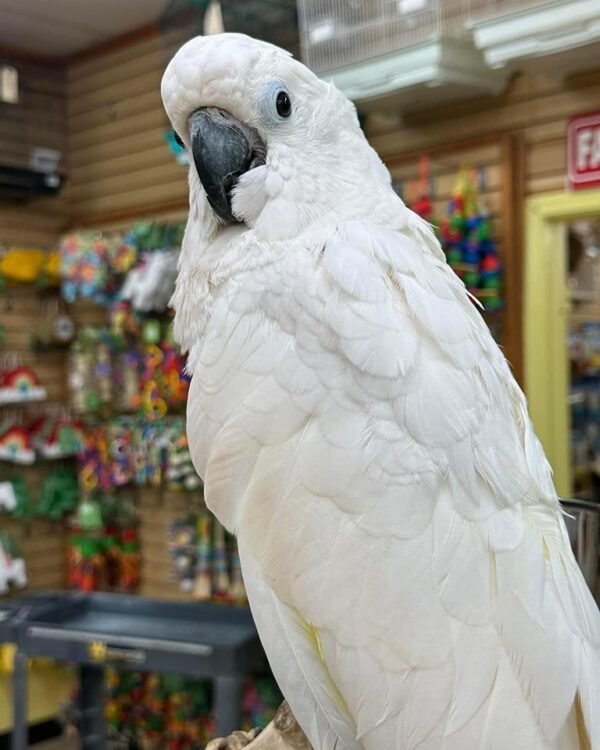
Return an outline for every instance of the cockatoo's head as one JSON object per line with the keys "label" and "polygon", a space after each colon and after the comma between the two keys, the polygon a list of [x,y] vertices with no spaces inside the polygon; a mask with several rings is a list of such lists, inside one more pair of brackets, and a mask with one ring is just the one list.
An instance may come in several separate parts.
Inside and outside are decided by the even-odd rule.
{"label": "cockatoo's head", "polygon": [[370,179],[389,185],[389,175],[364,138],[353,105],[334,86],[323,81],[281,49],[239,34],[223,34],[192,39],[179,50],[167,67],[162,82],[162,98],[173,127],[188,151],[194,166],[190,170],[191,202],[207,200],[213,211],[203,212],[205,229],[215,229],[224,224],[243,223],[271,239],[292,236],[323,216],[332,217],[342,211],[351,216],[372,211],[364,190]]}

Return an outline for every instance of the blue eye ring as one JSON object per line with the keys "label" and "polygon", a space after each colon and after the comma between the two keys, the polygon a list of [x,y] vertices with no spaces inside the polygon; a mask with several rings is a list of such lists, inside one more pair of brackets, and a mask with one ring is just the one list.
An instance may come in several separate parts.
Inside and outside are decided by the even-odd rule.
{"label": "blue eye ring", "polygon": [[283,125],[290,122],[294,119],[294,98],[286,84],[280,80],[272,80],[265,85],[260,99],[259,110],[264,118],[265,124],[276,126]]}
{"label": "blue eye ring", "polygon": [[290,97],[288,93],[285,89],[281,89],[276,93],[275,104],[277,113],[282,119],[286,119],[290,117],[292,113],[292,105]]}

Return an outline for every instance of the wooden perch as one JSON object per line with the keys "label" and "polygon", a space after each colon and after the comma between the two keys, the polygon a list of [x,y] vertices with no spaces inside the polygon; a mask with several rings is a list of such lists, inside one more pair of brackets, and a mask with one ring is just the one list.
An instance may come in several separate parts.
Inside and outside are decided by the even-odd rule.
{"label": "wooden perch", "polygon": [[279,708],[273,721],[263,730],[254,729],[249,732],[238,731],[226,738],[221,738],[213,740],[207,745],[206,750],[263,750],[311,750],[309,743],[295,719],[287,703],[285,700]]}

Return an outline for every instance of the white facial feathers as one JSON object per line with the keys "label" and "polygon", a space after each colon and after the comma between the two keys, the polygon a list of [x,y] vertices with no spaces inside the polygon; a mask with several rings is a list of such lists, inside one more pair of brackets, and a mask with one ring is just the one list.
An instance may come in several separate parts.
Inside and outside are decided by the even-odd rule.
{"label": "white facial feathers", "polygon": [[[193,39],[181,48],[167,67],[162,83],[163,101],[171,122],[187,148],[191,147],[188,125],[188,118],[202,107],[219,107],[258,132],[266,147],[266,164],[242,174],[231,191],[231,203],[235,216],[249,227],[257,229],[265,239],[291,238],[318,222],[394,213],[401,211],[401,203],[391,191],[389,174],[364,137],[353,105],[332,85],[321,80],[286,52],[269,44],[235,33]],[[287,98],[290,110],[282,109],[279,97]]]}

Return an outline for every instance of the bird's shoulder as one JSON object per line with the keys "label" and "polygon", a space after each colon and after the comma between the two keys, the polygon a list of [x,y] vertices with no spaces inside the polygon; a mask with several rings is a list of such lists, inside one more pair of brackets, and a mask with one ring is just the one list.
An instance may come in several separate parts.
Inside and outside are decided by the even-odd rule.
{"label": "bird's shoulder", "polygon": [[274,390],[288,396],[293,407],[301,409],[325,434],[334,435],[342,422],[348,426],[346,449],[373,455],[372,465],[386,464],[383,474],[435,472],[452,478],[465,517],[485,516],[490,509],[509,509],[520,503],[557,502],[549,467],[532,427],[524,398],[500,350],[463,285],[448,266],[434,235],[416,216],[396,227],[382,227],[366,221],[347,221],[290,240],[254,248],[248,243],[237,272],[231,272],[215,303],[199,360],[204,362],[204,379],[211,383],[230,382],[234,371],[246,380],[239,397],[250,387],[253,397],[241,407],[241,413],[251,403],[272,403]]}

